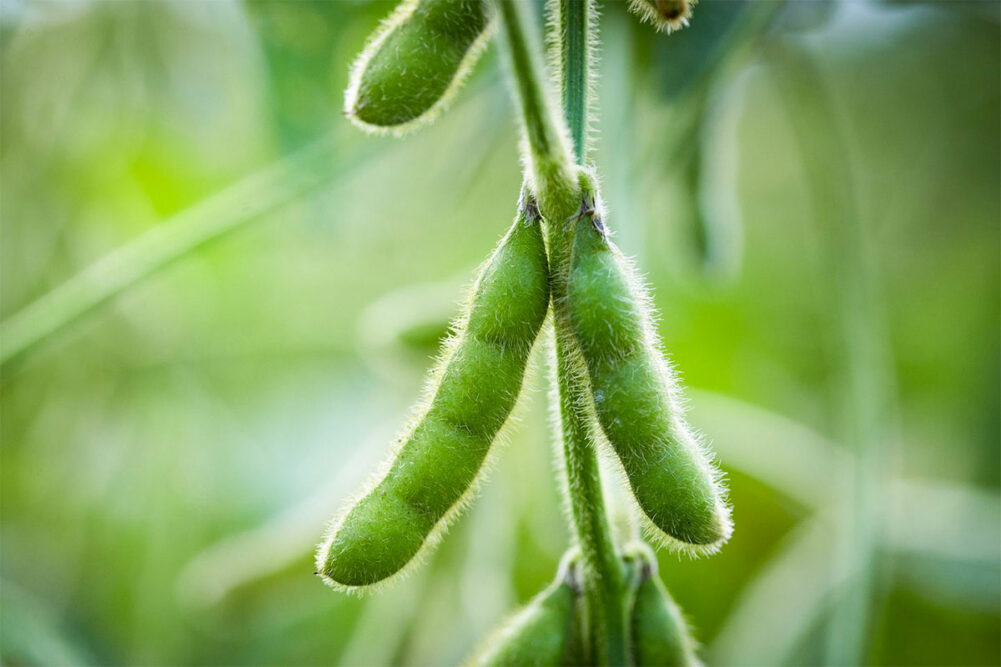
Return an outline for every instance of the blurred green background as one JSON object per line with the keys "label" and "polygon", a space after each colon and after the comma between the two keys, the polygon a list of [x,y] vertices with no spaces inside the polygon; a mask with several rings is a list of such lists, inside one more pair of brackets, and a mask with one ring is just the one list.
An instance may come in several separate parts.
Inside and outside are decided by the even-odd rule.
{"label": "blurred green background", "polygon": [[[513,215],[520,181],[516,124],[494,46],[439,123],[403,140],[362,136],[339,113],[348,65],[391,5],[385,2],[302,0],[5,0],[0,7],[0,263],[2,519],[0,526],[0,659],[4,665],[455,664],[504,617],[548,582],[569,539],[554,479],[545,357],[540,349],[504,446],[476,501],[425,564],[403,582],[362,600],[332,592],[312,575],[312,552],[328,518],[386,456],[462,291]],[[668,37],[641,25],[617,2],[604,2],[595,150],[612,228],[654,287],[664,342],[690,390],[689,417],[712,440],[730,480],[737,532],[719,555],[697,561],[661,553],[661,572],[713,664],[999,664],[1001,654],[1001,527],[999,433],[1001,75],[997,2],[726,2],[702,0],[690,28]]]}

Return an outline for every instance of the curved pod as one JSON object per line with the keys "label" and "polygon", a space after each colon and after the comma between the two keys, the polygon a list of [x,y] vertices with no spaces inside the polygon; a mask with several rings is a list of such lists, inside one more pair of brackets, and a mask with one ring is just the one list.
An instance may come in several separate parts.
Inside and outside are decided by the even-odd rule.
{"label": "curved pod", "polygon": [[416,122],[429,120],[447,104],[481,53],[487,41],[489,20],[486,4],[483,0],[404,0],[376,32],[353,66],[345,98],[345,112],[357,125],[370,130],[393,129],[401,130]]}
{"label": "curved pod", "polygon": [[317,572],[333,587],[348,589],[372,585],[400,572],[444,528],[450,517],[460,509],[500,428],[505,422],[518,397],[529,353],[547,312],[549,295],[547,259],[539,222],[532,206],[526,207],[480,271],[464,314],[457,323],[455,335],[446,343],[439,367],[429,375],[427,401],[401,440],[398,451],[383,477],[335,522],[317,554]]}
{"label": "curved pod", "polygon": [[606,237],[600,219],[593,214],[582,216],[577,224],[568,285],[568,307],[572,327],[588,367],[596,414],[605,436],[618,456],[640,508],[656,529],[655,535],[678,547],[694,551],[713,551],[729,537],[732,526],[719,474],[684,418],[674,377],[659,348],[649,312],[648,298],[627,260]]}

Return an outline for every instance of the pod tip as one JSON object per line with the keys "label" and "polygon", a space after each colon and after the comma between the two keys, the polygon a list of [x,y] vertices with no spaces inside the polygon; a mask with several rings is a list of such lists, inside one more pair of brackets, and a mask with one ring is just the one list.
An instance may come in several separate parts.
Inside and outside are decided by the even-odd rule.
{"label": "pod tip", "polygon": [[698,0],[630,0],[630,10],[639,17],[642,21],[651,23],[658,30],[669,34],[682,28],[687,27],[692,16],[692,7]]}

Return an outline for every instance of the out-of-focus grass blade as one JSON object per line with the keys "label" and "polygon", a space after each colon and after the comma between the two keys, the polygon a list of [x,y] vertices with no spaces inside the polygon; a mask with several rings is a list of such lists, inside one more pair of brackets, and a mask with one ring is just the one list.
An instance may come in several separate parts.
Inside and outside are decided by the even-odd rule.
{"label": "out-of-focus grass blade", "polygon": [[368,599],[359,619],[351,632],[351,636],[338,661],[340,665],[392,665],[402,642],[407,638],[406,630],[428,589],[429,569],[422,567],[414,570],[402,584],[390,595],[377,595]]}
{"label": "out-of-focus grass blade", "polygon": [[974,562],[951,560],[943,560],[916,553],[895,560],[894,568],[897,579],[918,595],[937,607],[946,606],[960,608],[970,612],[996,616],[1001,595],[1001,574],[998,570],[998,558],[988,562]]}
{"label": "out-of-focus grass blade", "polygon": [[660,91],[670,104],[670,122],[659,135],[653,160],[664,165],[663,178],[675,179],[684,205],[673,207],[685,230],[684,242],[697,271],[710,281],[726,284],[740,273],[743,234],[736,194],[735,169],[737,143],[734,130],[721,137],[716,130],[725,109],[718,108],[737,72],[746,66],[786,3],[777,1],[757,3],[713,3],[699,9],[698,24],[666,41],[655,63],[670,63],[668,71],[659,74]]}
{"label": "out-of-focus grass blade", "polygon": [[1001,561],[1001,498],[998,493],[967,486],[932,480],[898,480],[891,482],[891,512],[884,525],[884,540],[896,550],[917,553],[945,560],[992,565],[996,568]]}
{"label": "out-of-focus grass blade", "polygon": [[689,389],[693,408],[691,416],[694,423],[713,437],[713,445],[726,465],[736,468],[762,481],[808,508],[818,508],[831,501],[836,492],[835,477],[850,464],[850,456],[832,441],[808,427],[769,410],[719,393],[702,390]]}
{"label": "out-of-focus grass blade", "polygon": [[[920,591],[946,591],[951,602],[965,607],[980,606],[995,592],[1001,595],[1001,580],[994,575],[1001,556],[1001,497],[995,492],[943,481],[895,478],[889,481],[887,494],[888,510],[881,516],[879,548],[901,564],[907,576]],[[840,505],[847,491],[836,483],[854,465],[853,456],[843,447],[806,426],[765,409],[714,392],[692,390],[693,421],[714,436],[714,447],[726,464],[756,478],[816,513]],[[943,576],[943,570],[959,564],[971,568],[969,577]],[[980,584],[970,586],[971,577]],[[788,540],[785,548],[795,548]]]}
{"label": "out-of-focus grass blade", "polygon": [[[653,66],[659,92],[666,97],[673,99],[685,94],[703,83],[721,59],[725,58],[742,26],[747,23],[749,14],[753,14],[760,3],[742,1],[732,2],[709,2],[696,7],[696,14],[691,27],[671,35],[669,39],[655,39],[652,56]],[[770,10],[778,3],[766,2],[759,5]]]}
{"label": "out-of-focus grass blade", "polygon": [[[764,408],[713,391],[689,389],[693,407],[691,420],[714,437],[713,445],[727,465],[758,479],[809,509],[820,510],[836,502],[837,494],[845,492],[835,483],[844,470],[854,464],[852,455],[842,446],[807,426]],[[989,562],[1001,558],[1001,498],[997,493],[970,486],[936,480],[893,478],[888,484],[889,512],[885,519],[884,541],[899,550],[922,552],[944,558]]]}
{"label": "out-of-focus grass blade", "polygon": [[732,86],[723,87],[717,86],[708,92],[702,120],[693,139],[697,143],[690,172],[691,193],[694,198],[695,223],[703,242],[702,258],[705,275],[711,280],[724,284],[737,279],[742,271],[744,236],[742,213],[738,196],[739,184],[739,170],[738,111],[741,106],[739,101],[742,91],[733,94]]}
{"label": "out-of-focus grass blade", "polygon": [[345,152],[338,135],[332,134],[269,167],[255,173],[213,196],[178,214],[114,251],[58,287],[0,323],[0,368],[4,368],[59,331],[177,259],[278,208],[330,180],[345,168],[356,167],[362,159],[375,153],[386,141],[371,139]]}
{"label": "out-of-focus grass blade", "polygon": [[357,328],[357,341],[360,354],[373,369],[388,380],[411,383],[414,375],[422,373],[439,351],[442,340],[448,335],[450,323],[460,310],[460,299],[464,292],[462,285],[474,271],[470,271],[452,280],[411,285],[389,292],[370,304],[361,315]]}
{"label": "out-of-focus grass blade", "polygon": [[61,628],[56,615],[39,600],[13,583],[5,580],[0,582],[0,593],[2,597],[2,609],[0,613],[0,663],[12,665],[57,665],[69,667],[94,663],[86,650],[76,645]]}
{"label": "out-of-focus grass blade", "polygon": [[1001,497],[995,492],[931,480],[897,480],[892,485],[891,513],[884,527],[884,548],[891,548],[896,557],[894,568],[898,578],[936,604],[954,606],[989,613],[996,613],[1001,595],[1001,571],[997,568],[1001,560]]}
{"label": "out-of-focus grass blade", "polygon": [[742,593],[716,639],[709,648],[712,662],[727,665],[780,665],[787,660],[799,640],[814,622],[823,607],[823,603],[835,582],[830,578],[816,575],[820,565],[830,558],[833,544],[832,525],[820,519],[808,519],[795,528],[778,547],[775,555]]}
{"label": "out-of-focus grass blade", "polygon": [[862,219],[846,120],[839,105],[839,100],[814,53],[800,42],[773,43],[769,55],[773,64],[776,83],[801,155],[804,179],[817,225],[831,242],[821,244],[824,271],[830,275],[830,326],[839,336],[829,355],[842,372],[833,377],[832,395],[838,398],[844,440],[854,453],[852,468],[845,471],[844,521],[839,521],[838,558],[834,560],[835,579],[841,579],[840,569],[852,574],[850,584],[841,592],[827,629],[826,661],[831,664],[854,664],[864,662],[872,608],[872,592],[876,581],[875,548],[885,515],[885,480],[891,475],[886,443],[892,440],[889,418],[896,400],[892,367],[869,222]]}
{"label": "out-of-focus grass blade", "polygon": [[[1001,553],[998,536],[1001,514],[998,495],[940,483],[896,481],[895,511],[887,520],[882,532],[887,536],[883,546],[896,553],[902,574],[915,588],[934,596],[939,603],[945,601],[968,608],[994,609],[1001,590],[996,569]],[[819,569],[835,555],[834,518],[818,515],[801,523],[779,545],[775,554],[745,589],[709,650],[715,663],[733,665],[775,665],[787,662],[801,639],[819,619],[834,593],[856,574],[846,569],[837,569],[835,577],[816,576]],[[963,569],[965,576],[956,576],[956,565]]]}
{"label": "out-of-focus grass blade", "polygon": [[358,447],[353,448],[353,455],[341,465],[328,483],[297,505],[255,528],[229,536],[198,553],[180,573],[177,583],[178,596],[183,603],[195,607],[206,607],[215,604],[239,587],[281,571],[307,553],[320,538],[331,513],[353,488],[361,483],[383,454],[388,432],[380,427]]}
{"label": "out-of-focus grass blade", "polygon": [[[112,252],[61,285],[0,323],[0,370],[57,332],[174,261],[248,223],[272,212],[336,178],[345,171],[357,169],[389,145],[400,145],[391,139],[372,137],[350,142],[342,140],[340,132],[334,132],[290,156],[249,176],[199,203],[167,219],[161,224]],[[472,124],[469,129],[477,140],[476,167],[469,170],[466,182],[456,184],[457,190],[466,191],[503,137],[504,124],[499,121],[504,109],[491,103],[486,122]],[[487,77],[479,87],[480,95],[471,95],[465,104],[481,103],[482,92],[498,88],[494,77]],[[488,136],[483,135],[483,126],[489,128]]]}

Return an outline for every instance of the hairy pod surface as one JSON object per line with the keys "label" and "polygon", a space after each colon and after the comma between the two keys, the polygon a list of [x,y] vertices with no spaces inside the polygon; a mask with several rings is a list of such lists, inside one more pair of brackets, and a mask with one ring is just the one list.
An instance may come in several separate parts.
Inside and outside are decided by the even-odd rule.
{"label": "hairy pod surface", "polygon": [[656,556],[647,544],[640,542],[633,542],[624,546],[623,557],[630,574],[630,600],[629,607],[632,663],[640,667],[699,667],[701,663],[696,654],[697,645],[690,633],[681,611],[659,579]]}
{"label": "hairy pod surface", "polygon": [[530,350],[547,312],[549,296],[547,259],[539,221],[530,204],[521,213],[479,274],[464,315],[457,322],[455,335],[445,346],[439,369],[430,374],[427,393],[430,398],[402,439],[395,457],[384,476],[335,523],[317,554],[317,571],[333,587],[348,589],[371,585],[390,577],[407,565],[428,541],[432,542],[469,491],[497,434],[517,400]]}
{"label": "hairy pod surface", "polygon": [[499,629],[485,644],[484,648],[469,663],[481,667],[549,667],[566,664],[574,636],[575,614],[578,593],[566,567],[561,567],[561,571],[554,582],[529,602],[526,606]]}
{"label": "hairy pod surface", "polygon": [[692,7],[698,0],[630,0],[629,6],[631,11],[637,15],[645,22],[650,22],[657,30],[669,33],[687,26],[692,14]]}
{"label": "hairy pod surface", "polygon": [[647,297],[628,262],[606,236],[599,217],[588,213],[577,222],[566,300],[572,327],[588,367],[596,414],[605,436],[618,456],[640,508],[656,529],[656,535],[672,545],[692,551],[712,551],[729,537],[732,527],[720,477],[695,434],[686,423],[678,400],[676,382],[659,348],[652,324]]}
{"label": "hairy pod surface", "polygon": [[345,114],[364,129],[401,129],[420,120],[429,120],[447,104],[487,43],[489,19],[486,3],[481,0],[404,0],[376,32],[353,66],[345,99]]}
{"label": "hairy pod surface", "polygon": [[680,610],[654,572],[640,583],[636,592],[631,620],[632,650],[635,664],[644,667],[696,667],[702,664],[695,654],[695,643],[692,639]]}

